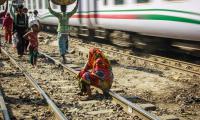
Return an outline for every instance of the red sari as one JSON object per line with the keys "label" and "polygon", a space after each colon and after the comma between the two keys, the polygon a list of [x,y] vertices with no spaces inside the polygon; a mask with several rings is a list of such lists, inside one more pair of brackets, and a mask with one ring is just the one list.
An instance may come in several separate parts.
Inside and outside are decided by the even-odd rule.
{"label": "red sari", "polygon": [[83,70],[79,73],[79,77],[81,78],[81,81],[85,82],[85,83],[99,88],[103,90],[107,90],[110,89],[113,81],[113,77],[112,68],[108,60],[104,55],[102,51],[96,48],[91,48],[89,52],[89,57],[88,61]]}

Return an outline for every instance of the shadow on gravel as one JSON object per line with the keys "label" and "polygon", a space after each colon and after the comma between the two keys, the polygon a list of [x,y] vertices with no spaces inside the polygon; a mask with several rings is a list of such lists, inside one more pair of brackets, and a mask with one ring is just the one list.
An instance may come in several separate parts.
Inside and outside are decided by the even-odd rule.
{"label": "shadow on gravel", "polygon": [[24,76],[23,73],[19,72],[15,72],[17,73],[0,73],[0,77],[13,77],[16,78],[14,77]]}
{"label": "shadow on gravel", "polygon": [[36,99],[32,99],[27,97],[28,98],[24,97],[25,98],[20,97],[18,98],[14,97],[10,97],[6,96],[5,99],[8,104],[13,104],[17,105],[15,104],[24,105],[36,105],[43,106],[47,106],[47,105],[43,99],[38,99],[40,98]]}

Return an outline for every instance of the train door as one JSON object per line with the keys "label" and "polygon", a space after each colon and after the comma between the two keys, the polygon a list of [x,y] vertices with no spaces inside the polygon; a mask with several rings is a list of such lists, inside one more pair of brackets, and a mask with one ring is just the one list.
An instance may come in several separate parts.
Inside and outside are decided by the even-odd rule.
{"label": "train door", "polygon": [[82,25],[83,21],[82,15],[84,14],[82,14],[83,10],[83,4],[82,6],[83,2],[82,0],[79,0],[78,12],[79,24]]}
{"label": "train door", "polygon": [[86,6],[86,10],[85,8],[87,15],[85,16],[87,19],[88,24],[90,27],[94,27],[97,23],[98,24],[97,14],[98,8],[98,1],[100,0],[84,0],[87,1]]}

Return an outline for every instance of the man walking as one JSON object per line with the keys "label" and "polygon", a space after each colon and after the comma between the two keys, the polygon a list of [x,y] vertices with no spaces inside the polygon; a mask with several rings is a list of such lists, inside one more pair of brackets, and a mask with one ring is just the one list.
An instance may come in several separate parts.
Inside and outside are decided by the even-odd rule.
{"label": "man walking", "polygon": [[18,12],[16,15],[12,9],[13,5],[13,1],[10,9],[10,12],[14,19],[14,24],[13,33],[16,32],[17,32],[17,37],[19,41],[18,40],[17,47],[18,57],[22,57],[24,53],[25,45],[25,39],[23,37],[27,31],[28,29],[28,22],[27,17],[23,12],[23,5],[19,5],[18,8]]}
{"label": "man walking", "polygon": [[66,63],[65,55],[67,50],[68,53],[68,39],[69,27],[68,23],[69,25],[69,18],[76,13],[78,6],[78,2],[77,0],[76,7],[70,12],[66,12],[67,7],[66,5],[62,5],[60,6],[61,8],[61,13],[60,13],[53,11],[50,5],[50,0],[48,0],[49,2],[49,8],[48,8],[50,13],[58,18],[59,22],[57,31],[58,33],[57,37],[58,41],[59,48],[60,54],[63,59],[63,63]]}

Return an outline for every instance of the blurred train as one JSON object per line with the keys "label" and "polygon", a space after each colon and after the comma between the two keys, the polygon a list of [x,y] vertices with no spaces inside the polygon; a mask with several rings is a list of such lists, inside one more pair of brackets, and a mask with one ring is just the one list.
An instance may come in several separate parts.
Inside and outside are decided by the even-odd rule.
{"label": "blurred train", "polygon": [[[74,31],[79,32],[86,30],[89,31],[88,34],[94,34],[103,31],[107,34],[104,36],[108,36],[109,32],[116,30],[122,31],[128,33],[126,34],[134,35],[138,34],[148,36],[155,36],[161,38],[167,38],[184,42],[190,42],[194,43],[200,47],[200,0],[79,0],[79,7],[77,13],[70,19],[69,23]],[[50,14],[48,10],[48,0],[24,0],[24,4],[31,12],[36,8],[39,12],[39,16],[43,24],[48,26],[57,25],[58,21],[55,17]],[[56,11],[60,12],[60,7],[56,5],[51,4],[52,8]],[[75,5],[75,3],[67,7],[68,11],[71,11]],[[0,9],[2,9],[1,5]]]}

